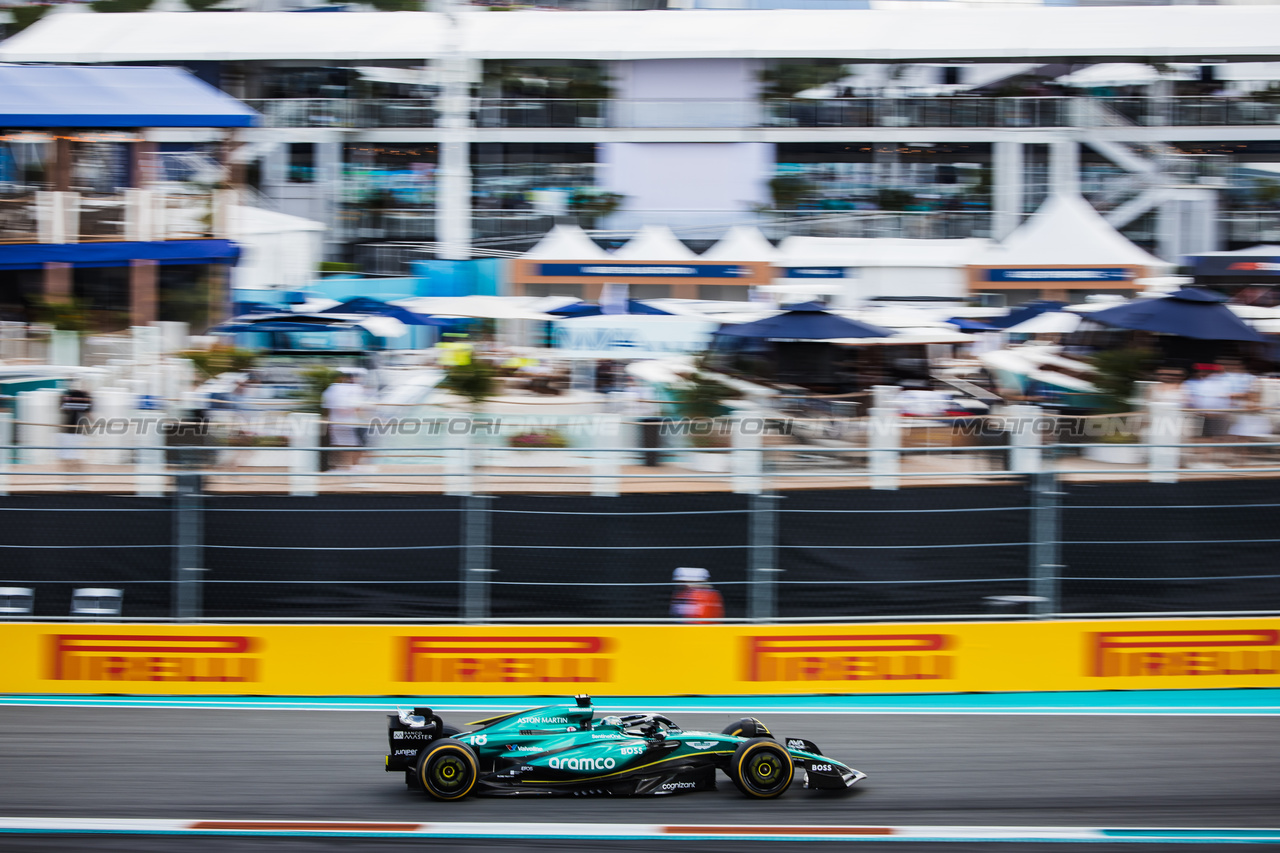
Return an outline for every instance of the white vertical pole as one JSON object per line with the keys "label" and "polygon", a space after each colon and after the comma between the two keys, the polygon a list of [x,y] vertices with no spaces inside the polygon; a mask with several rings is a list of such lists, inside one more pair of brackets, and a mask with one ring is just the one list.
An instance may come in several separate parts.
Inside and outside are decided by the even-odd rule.
{"label": "white vertical pole", "polygon": [[295,449],[290,452],[290,494],[297,496],[316,496],[318,489],[318,479],[320,451],[311,449],[319,446],[320,438],[320,416],[316,414],[295,412],[288,415],[288,422],[290,443]]}
{"label": "white vertical pole", "polygon": [[1184,414],[1176,402],[1147,400],[1148,417],[1143,441],[1151,446],[1149,452],[1150,482],[1161,483],[1176,483],[1179,478],[1177,470],[1180,466],[1180,443],[1182,439]]}
{"label": "white vertical pole", "polygon": [[1050,194],[1074,196],[1080,194],[1080,184],[1079,177],[1080,161],[1079,142],[1074,138],[1063,138],[1050,143]]}
{"label": "white vertical pole", "polygon": [[135,458],[135,491],[138,496],[149,497],[158,497],[164,494],[164,477],[165,463],[164,450],[156,446],[163,444],[163,437],[157,427],[157,413],[149,410],[135,412],[136,421],[135,438],[138,447]]}
{"label": "white vertical pole", "polygon": [[1009,457],[1010,472],[1029,475],[1040,472],[1042,464],[1042,448],[1043,438],[1036,426],[1046,422],[1042,410],[1033,405],[1013,405],[1006,410],[1006,418],[1012,428],[1010,432],[1010,444],[1013,446]]}
{"label": "white vertical pole", "polygon": [[21,461],[47,468],[55,464],[60,424],[60,393],[54,389],[39,389],[19,393],[17,402],[18,430],[19,443],[31,447],[21,453]]}
{"label": "white vertical pole", "polygon": [[901,431],[900,415],[897,409],[892,407],[877,407],[870,410],[870,440],[869,467],[872,474],[871,487],[878,490],[897,490],[899,486]]}
{"label": "white vertical pole", "polygon": [[999,141],[994,144],[993,185],[994,206],[993,235],[997,240],[1004,240],[1021,222],[1024,191],[1024,151],[1023,144],[1018,141]]}
{"label": "white vertical pole", "polygon": [[[592,496],[617,497],[620,493],[619,477],[621,465],[621,452],[597,449],[591,454],[592,472]],[[618,447],[621,441],[621,416],[616,414],[600,414],[595,416],[596,434],[593,439],[597,447]]]}
{"label": "white vertical pole", "polygon": [[[448,434],[448,441],[451,446],[447,451],[445,468],[446,480],[445,487],[447,495],[471,496],[474,489],[474,455],[472,430],[468,429],[465,435]],[[453,423],[456,419],[446,418],[446,423]]]}
{"label": "white vertical pole", "polygon": [[0,496],[9,494],[9,472],[12,452],[11,447],[14,437],[12,416],[6,412],[0,412]]}
{"label": "white vertical pole", "polygon": [[733,449],[730,453],[735,494],[760,494],[763,490],[763,443],[762,436],[764,421],[764,413],[758,410],[739,413],[732,435]]}

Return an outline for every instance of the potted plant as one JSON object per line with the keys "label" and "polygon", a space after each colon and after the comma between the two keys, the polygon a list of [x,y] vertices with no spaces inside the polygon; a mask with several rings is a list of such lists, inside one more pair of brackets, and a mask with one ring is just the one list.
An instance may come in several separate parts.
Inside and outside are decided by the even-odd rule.
{"label": "potted plant", "polygon": [[[741,392],[707,372],[696,370],[685,378],[684,384],[674,389],[672,396],[675,412],[680,419],[691,421],[688,432],[691,446],[701,449],[726,448],[732,445],[731,434],[716,420],[731,411],[724,402],[742,397]],[[709,472],[727,472],[729,468],[729,455],[723,452],[707,453],[696,452],[689,455],[690,467]]]}
{"label": "potted plant", "polygon": [[[1155,360],[1155,354],[1144,348],[1130,347],[1100,352],[1090,359],[1097,372],[1089,378],[1098,390],[1101,402],[1097,415],[1118,415],[1135,410],[1133,399],[1137,382],[1149,374]],[[1082,455],[1095,461],[1119,464],[1139,464],[1145,460],[1145,451],[1137,446],[1141,435],[1126,428],[1126,419],[1115,417],[1116,429],[1105,431],[1099,442],[1085,447]]]}

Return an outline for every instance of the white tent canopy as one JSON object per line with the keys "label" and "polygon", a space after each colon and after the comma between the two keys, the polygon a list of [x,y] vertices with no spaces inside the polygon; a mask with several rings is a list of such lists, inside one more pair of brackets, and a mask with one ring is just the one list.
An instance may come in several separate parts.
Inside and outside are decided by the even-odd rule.
{"label": "white tent canopy", "polygon": [[577,225],[555,225],[539,242],[522,256],[527,259],[560,260],[606,260],[611,256],[600,247]]}
{"label": "white tent canopy", "polygon": [[824,266],[857,267],[889,266],[894,267],[964,267],[990,245],[986,238],[940,239],[880,238],[837,238],[792,236],[784,239],[779,246],[778,265],[786,267]]}
{"label": "white tent canopy", "polygon": [[1039,314],[1004,330],[1007,334],[1065,334],[1075,331],[1083,318],[1078,314],[1059,311],[1052,311]]}
{"label": "white tent canopy", "polygon": [[981,266],[1058,266],[1119,265],[1166,269],[1171,265],[1148,253],[1131,242],[1112,226],[1080,195],[1057,195],[1048,198],[1036,214],[1007,237],[1003,244],[993,247],[973,260],[973,264]]}
{"label": "white tent canopy", "polygon": [[714,245],[700,256],[702,260],[732,262],[773,262],[778,256],[778,252],[755,226],[734,226]]}
{"label": "white tent canopy", "polygon": [[698,256],[679,241],[668,227],[651,225],[644,227],[627,243],[613,253],[614,260],[639,261],[686,261],[697,260]]}
{"label": "white tent canopy", "polygon": [[535,310],[532,306],[540,298],[536,297],[509,297],[481,295],[450,297],[414,297],[392,301],[392,303],[418,314],[452,317],[507,319],[556,320],[557,316]]}
{"label": "white tent canopy", "polygon": [[1170,69],[1164,72],[1149,64],[1137,63],[1099,63],[1056,78],[1055,82],[1065,85],[1077,87],[1146,85],[1162,80],[1196,80],[1197,74],[1188,69]]}
{"label": "white tent canopy", "polygon": [[236,205],[230,208],[229,225],[230,237],[240,247],[241,257],[232,272],[233,286],[238,289],[301,289],[310,283],[322,257],[324,224],[313,220],[248,206]]}
{"label": "white tent canopy", "polygon": [[[926,13],[913,3],[910,8],[875,10],[784,10],[584,11],[487,13],[460,7],[457,41],[460,51],[477,59],[580,59],[627,60],[698,57],[847,58],[851,61],[913,61],[978,59],[1011,62],[1148,58],[1163,61],[1201,61],[1203,57],[1264,61],[1280,57],[1280,47],[1272,34],[1280,31],[1280,5],[1057,8],[1012,6],[977,9],[934,4]],[[419,60],[443,54],[450,28],[443,14],[426,12],[303,14],[291,12],[196,12],[164,13],[50,15],[0,46],[0,61],[92,63],[156,61],[225,61],[301,59],[331,61]]]}

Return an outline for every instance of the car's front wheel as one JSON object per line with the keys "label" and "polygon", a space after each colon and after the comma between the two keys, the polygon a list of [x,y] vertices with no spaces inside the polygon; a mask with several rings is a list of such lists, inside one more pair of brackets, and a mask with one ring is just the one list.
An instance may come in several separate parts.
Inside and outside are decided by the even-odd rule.
{"label": "car's front wheel", "polygon": [[448,738],[432,742],[423,750],[417,767],[416,776],[423,789],[434,799],[445,801],[457,800],[466,796],[474,786],[479,774],[477,757],[465,743]]}
{"label": "car's front wheel", "polygon": [[748,797],[764,799],[780,796],[790,786],[794,773],[794,765],[788,752],[778,742],[764,738],[756,738],[739,744],[730,762],[729,775],[736,787]]}

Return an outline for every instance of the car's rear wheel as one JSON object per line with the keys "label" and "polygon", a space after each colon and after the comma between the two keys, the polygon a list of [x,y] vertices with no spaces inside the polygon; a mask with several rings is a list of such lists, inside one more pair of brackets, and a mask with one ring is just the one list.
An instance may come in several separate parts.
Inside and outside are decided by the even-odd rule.
{"label": "car's rear wheel", "polygon": [[416,776],[423,789],[434,799],[445,801],[457,800],[466,796],[474,786],[479,774],[479,768],[476,756],[468,746],[456,740],[447,738],[433,742],[423,749],[417,768]]}
{"label": "car's rear wheel", "polygon": [[722,734],[750,739],[755,738],[773,738],[772,734],[762,722],[754,718],[741,718],[722,729]]}
{"label": "car's rear wheel", "polygon": [[729,775],[736,787],[748,797],[766,799],[780,796],[790,786],[794,773],[794,765],[788,752],[775,741],[765,738],[755,738],[739,744],[730,762]]}

